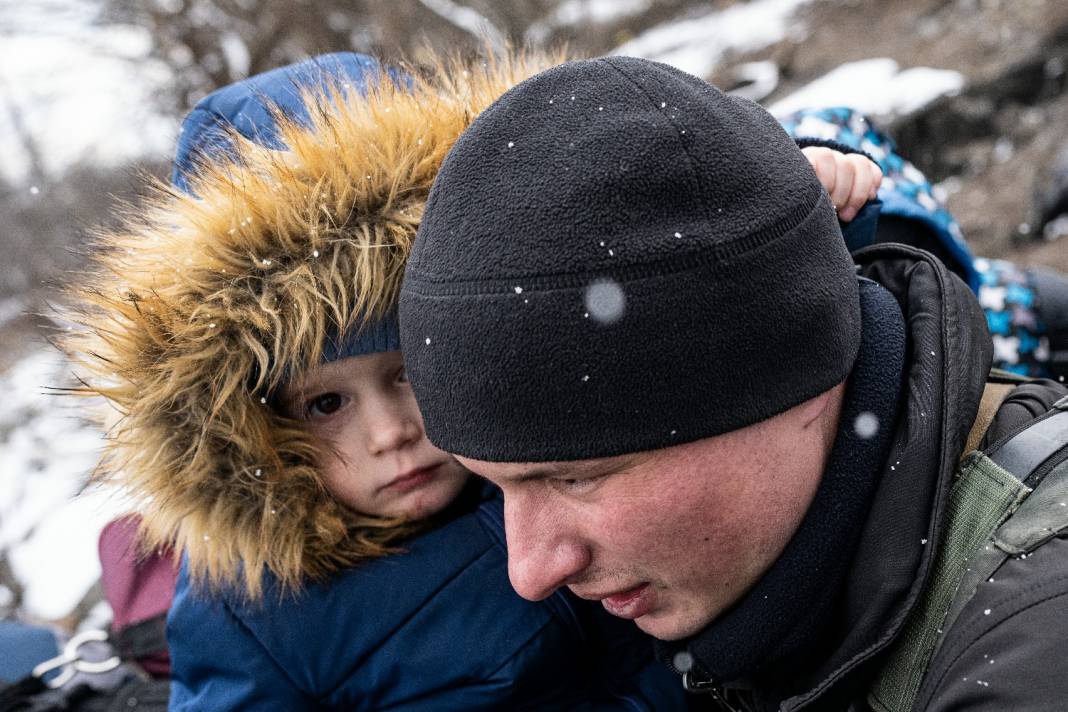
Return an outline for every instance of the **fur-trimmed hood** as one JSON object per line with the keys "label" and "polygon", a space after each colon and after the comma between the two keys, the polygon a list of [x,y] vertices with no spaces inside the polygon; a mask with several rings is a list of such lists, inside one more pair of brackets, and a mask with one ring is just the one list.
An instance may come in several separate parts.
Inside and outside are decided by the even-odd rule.
{"label": "fur-trimmed hood", "polygon": [[258,597],[265,567],[290,589],[391,549],[411,529],[349,511],[327,493],[315,464],[319,449],[299,425],[271,408],[270,395],[283,380],[318,362],[326,339],[394,309],[400,282],[428,192],[443,158],[473,118],[511,86],[554,63],[546,58],[522,56],[476,63],[444,62],[399,82],[384,73],[368,83],[366,95],[340,84],[302,96],[310,111],[300,124],[278,116],[277,138],[289,150],[275,150],[231,133],[230,148],[199,164],[184,190],[157,184],[145,206],[131,213],[120,228],[102,234],[89,276],[74,291],[76,329],[64,344],[79,365],[80,393],[102,395],[119,415],[110,430],[99,478],[118,483],[140,501],[149,546],[168,545],[186,553],[192,575],[213,585],[241,583],[252,598]]}

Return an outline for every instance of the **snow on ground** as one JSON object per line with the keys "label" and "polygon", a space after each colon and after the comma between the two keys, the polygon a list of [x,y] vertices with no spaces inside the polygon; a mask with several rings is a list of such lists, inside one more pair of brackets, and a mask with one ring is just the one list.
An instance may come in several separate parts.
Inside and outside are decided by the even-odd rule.
{"label": "snow on ground", "polygon": [[622,20],[645,12],[652,4],[652,0],[567,0],[562,3],[546,18],[529,26],[525,33],[527,41],[533,43],[544,42],[554,29],[565,27],[583,27],[591,25],[601,25]]}
{"label": "snow on ground", "polygon": [[26,308],[22,299],[15,297],[8,297],[10,298],[0,299],[0,329],[7,323],[17,318],[23,314]]}
{"label": "snow on ground", "polygon": [[791,21],[794,11],[812,0],[754,0],[694,18],[674,21],[657,26],[614,50],[611,54],[642,57],[663,62],[700,77],[707,77],[715,68],[723,56],[732,51],[743,52],[754,51],[780,41],[789,34],[803,31],[802,27]]}
{"label": "snow on ground", "polygon": [[10,181],[22,182],[27,178],[31,159],[24,149],[15,120],[15,114],[39,151],[46,173],[57,174],[78,160],[113,166],[152,153],[168,154],[176,136],[177,120],[155,112],[152,93],[168,83],[171,75],[163,64],[146,58],[151,43],[147,28],[93,25],[97,4],[94,0],[58,0],[48,3],[0,3],[0,117],[0,145],[6,147],[0,169]]}
{"label": "snow on ground", "polygon": [[583,25],[588,23],[603,24],[621,20],[642,13],[649,9],[652,4],[652,0],[568,0],[559,5],[553,14],[554,19],[558,25]]}
{"label": "snow on ground", "polygon": [[900,70],[897,62],[888,58],[875,58],[843,64],[792,94],[772,104],[769,108],[772,114],[783,115],[800,109],[816,107],[848,106],[869,114],[880,115],[900,115],[915,111],[940,96],[956,94],[964,87],[964,76],[955,71],[918,67]]}
{"label": "snow on ground", "polygon": [[0,552],[6,555],[16,578],[24,587],[23,614],[47,621],[65,616],[77,605],[100,575],[96,541],[102,528],[110,520],[130,508],[115,492],[94,488],[79,493],[97,461],[102,440],[101,432],[83,421],[84,411],[76,399],[47,393],[47,388],[68,383],[70,367],[60,354],[48,347],[20,360],[0,380]]}

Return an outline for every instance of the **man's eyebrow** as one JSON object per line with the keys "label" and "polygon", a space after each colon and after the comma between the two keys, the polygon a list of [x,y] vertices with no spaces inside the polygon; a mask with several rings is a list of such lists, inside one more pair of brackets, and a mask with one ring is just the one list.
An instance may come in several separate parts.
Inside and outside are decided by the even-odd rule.
{"label": "man's eyebrow", "polygon": [[577,479],[594,475],[606,473],[619,468],[612,463],[599,462],[590,463],[559,462],[561,463],[552,463],[536,464],[516,475],[505,478],[512,483],[520,483],[535,480],[565,477]]}
{"label": "man's eyebrow", "polygon": [[562,468],[542,465],[536,465],[529,468],[524,469],[517,474],[510,474],[499,478],[510,483],[520,483],[559,476]]}

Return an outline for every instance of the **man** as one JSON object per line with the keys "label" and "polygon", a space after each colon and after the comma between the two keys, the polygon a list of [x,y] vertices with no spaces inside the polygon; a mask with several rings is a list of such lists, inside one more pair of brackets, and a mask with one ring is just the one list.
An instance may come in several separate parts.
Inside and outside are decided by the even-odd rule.
{"label": "man", "polygon": [[[1068,677],[1049,674],[1067,664],[1068,542],[1047,536],[1023,558],[1000,559],[991,580],[971,583],[963,610],[951,607],[979,526],[969,526],[973,489],[951,487],[970,432],[995,445],[1050,408],[1066,391],[1050,381],[1018,387],[974,429],[987,381],[991,353],[981,310],[966,286],[926,252],[903,246],[879,246],[849,257],[830,200],[796,145],[762,109],[664,65],[626,57],[565,64],[522,83],[489,108],[455,145],[436,180],[406,275],[399,314],[408,370],[431,441],[503,488],[511,583],[522,596],[538,600],[564,585],[656,637],[661,657],[685,673],[688,689],[708,692],[727,709],[1061,709]],[[997,481],[1016,507],[1031,488],[1008,476]],[[980,488],[993,470],[984,458],[961,480]]]}

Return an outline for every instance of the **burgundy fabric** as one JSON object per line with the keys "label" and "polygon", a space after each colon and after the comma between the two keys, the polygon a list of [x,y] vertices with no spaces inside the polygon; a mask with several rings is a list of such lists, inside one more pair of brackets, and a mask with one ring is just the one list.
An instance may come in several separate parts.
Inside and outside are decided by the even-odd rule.
{"label": "burgundy fabric", "polygon": [[[172,604],[177,578],[177,570],[170,550],[147,553],[137,551],[137,536],[141,516],[132,514],[113,520],[102,530],[99,541],[99,553],[102,569],[101,581],[104,594],[113,611],[112,629],[117,632],[133,624],[165,614]],[[169,652],[165,649],[159,653],[139,660],[140,664],[152,675],[165,676],[170,674]]]}

